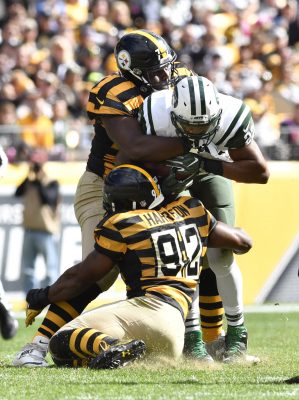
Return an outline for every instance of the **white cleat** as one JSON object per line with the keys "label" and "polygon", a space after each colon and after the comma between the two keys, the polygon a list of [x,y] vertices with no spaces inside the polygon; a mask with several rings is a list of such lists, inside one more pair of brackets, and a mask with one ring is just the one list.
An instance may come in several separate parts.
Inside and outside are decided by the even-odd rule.
{"label": "white cleat", "polygon": [[47,367],[48,363],[45,358],[46,358],[48,347],[49,339],[39,336],[34,338],[33,342],[25,345],[21,350],[15,357],[12,363],[13,366],[20,367],[27,367],[31,368],[40,367]]}

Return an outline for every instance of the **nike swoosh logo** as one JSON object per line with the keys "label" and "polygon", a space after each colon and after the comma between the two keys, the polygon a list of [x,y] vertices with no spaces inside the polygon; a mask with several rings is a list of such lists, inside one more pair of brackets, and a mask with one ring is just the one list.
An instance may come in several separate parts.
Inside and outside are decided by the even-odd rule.
{"label": "nike swoosh logo", "polygon": [[104,104],[104,100],[101,100],[96,97],[97,100],[100,105],[103,105]]}
{"label": "nike swoosh logo", "polygon": [[48,345],[49,342],[44,342],[40,340],[38,343]]}

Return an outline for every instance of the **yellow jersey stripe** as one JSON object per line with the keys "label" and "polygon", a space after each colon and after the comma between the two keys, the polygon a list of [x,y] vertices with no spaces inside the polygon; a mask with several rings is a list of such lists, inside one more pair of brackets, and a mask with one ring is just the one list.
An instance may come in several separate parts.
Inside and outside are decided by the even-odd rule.
{"label": "yellow jersey stripe", "polygon": [[154,189],[157,196],[160,194],[157,183],[154,180],[148,172],[141,168],[135,165],[128,164],[124,164],[114,168],[116,169],[125,168],[129,168],[134,169],[138,171],[146,177],[151,183]]}
{"label": "yellow jersey stripe", "polygon": [[153,36],[149,33],[142,31],[141,31],[137,30],[139,31],[134,31],[131,33],[138,34],[147,38],[156,45],[159,50],[162,56],[163,53],[167,53],[167,50],[165,46],[161,43]]}

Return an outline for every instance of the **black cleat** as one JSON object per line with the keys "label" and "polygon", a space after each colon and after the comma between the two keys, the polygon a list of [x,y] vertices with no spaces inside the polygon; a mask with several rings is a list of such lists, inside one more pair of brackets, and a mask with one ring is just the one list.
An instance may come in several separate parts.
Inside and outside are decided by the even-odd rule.
{"label": "black cleat", "polygon": [[299,384],[299,375],[297,376],[295,376],[284,381],[285,383],[290,384]]}
{"label": "black cleat", "polygon": [[141,340],[134,340],[126,342],[120,342],[119,344],[113,345],[107,350],[100,353],[95,358],[91,360],[88,366],[91,369],[114,369],[125,366],[130,363],[140,358],[144,355],[146,348],[145,343]]}
{"label": "black cleat", "polygon": [[11,339],[16,335],[18,328],[18,322],[13,316],[10,312],[10,311],[6,309],[6,308],[1,301],[0,304],[0,318],[1,336],[6,340]]}

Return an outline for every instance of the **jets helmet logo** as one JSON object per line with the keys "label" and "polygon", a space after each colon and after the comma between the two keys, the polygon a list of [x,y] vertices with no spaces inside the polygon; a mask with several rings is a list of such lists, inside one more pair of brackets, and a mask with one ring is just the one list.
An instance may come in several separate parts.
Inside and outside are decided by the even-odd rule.
{"label": "jets helmet logo", "polygon": [[131,58],[129,53],[125,50],[121,50],[118,55],[117,57],[119,66],[123,69],[127,70],[130,69],[131,63]]}

